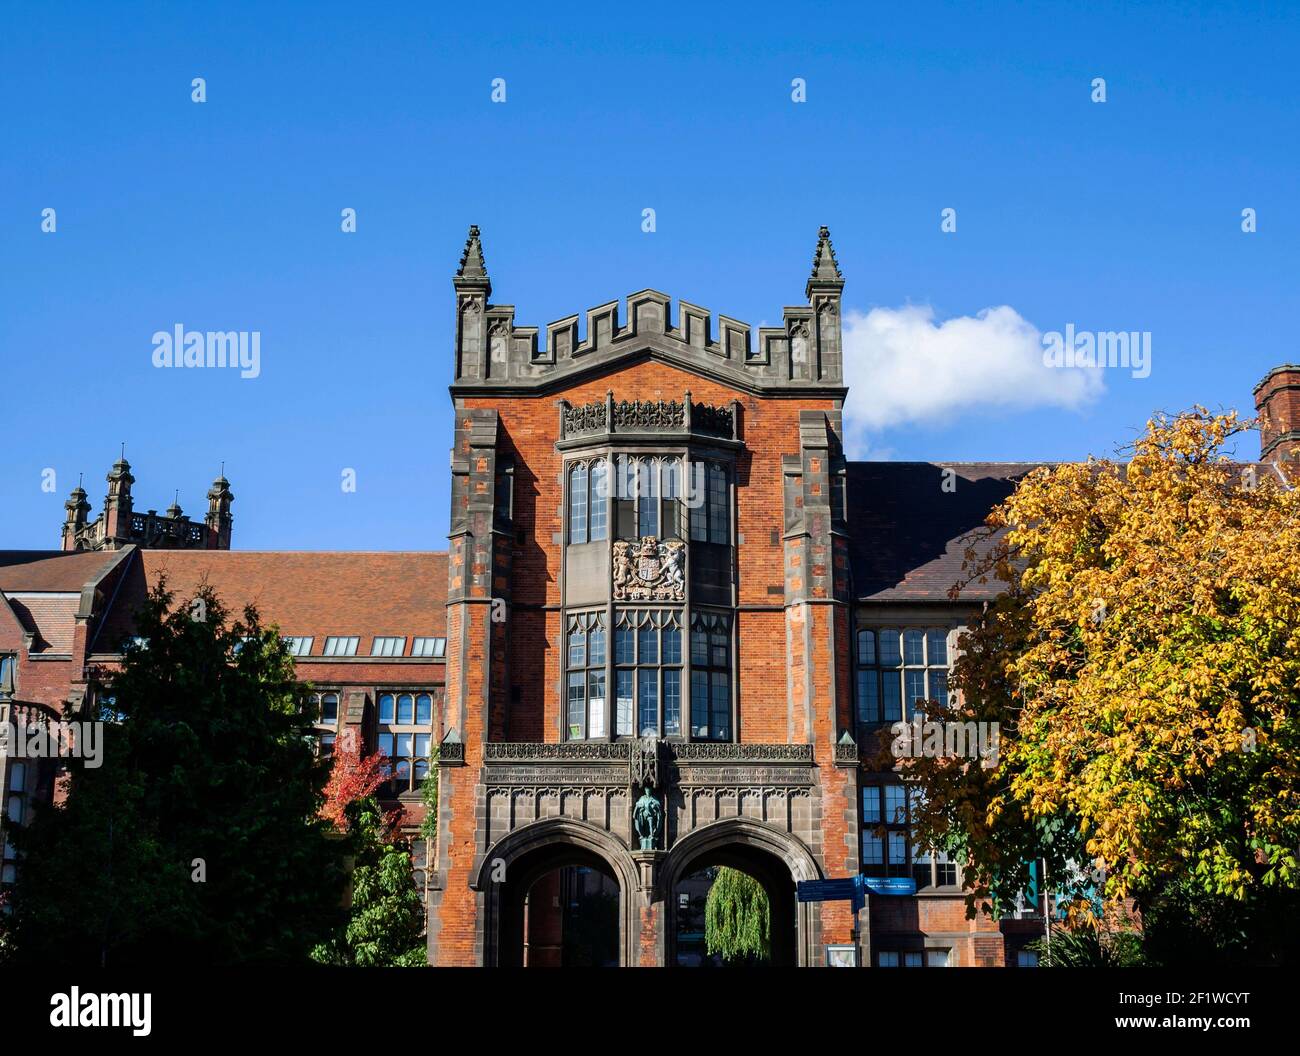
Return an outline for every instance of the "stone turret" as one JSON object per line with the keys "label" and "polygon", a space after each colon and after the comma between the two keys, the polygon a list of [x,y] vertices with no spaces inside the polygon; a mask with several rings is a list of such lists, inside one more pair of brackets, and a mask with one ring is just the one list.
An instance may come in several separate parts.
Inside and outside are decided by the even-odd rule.
{"label": "stone turret", "polygon": [[78,538],[85,530],[87,523],[87,517],[91,507],[84,489],[80,483],[72,491],[65,505],[66,515],[62,533],[62,549],[66,551],[78,549]]}
{"label": "stone turret", "polygon": [[101,514],[93,521],[87,520],[91,507],[84,490],[79,483],[65,503],[65,520],[62,525],[61,544],[63,550],[118,550],[132,544],[145,548],[188,549],[230,549],[232,518],[229,510],[234,497],[224,476],[219,477],[208,494],[209,512],[204,523],[185,516],[179,502],[179,492],[163,516],[151,509],[143,513],[135,512],[132,490],[135,479],[123,453],[107,475],[108,489]]}
{"label": "stone turret", "polygon": [[207,495],[209,502],[209,509],[205,521],[208,531],[208,549],[230,550],[233,521],[230,509],[235,497],[230,489],[230,485],[223,472],[214,481]]}
{"label": "stone turret", "polygon": [[130,466],[123,454],[113,466],[106,478],[109,487],[105,500],[104,515],[105,535],[112,539],[126,538],[129,534],[133,509],[133,501],[131,487],[135,480],[130,471]]}
{"label": "stone turret", "polygon": [[807,281],[805,294],[815,318],[815,347],[809,349],[810,356],[816,357],[808,363],[807,372],[809,376],[821,380],[828,378],[842,379],[841,299],[844,282],[838,266],[828,228],[822,225],[819,231],[811,275]]}

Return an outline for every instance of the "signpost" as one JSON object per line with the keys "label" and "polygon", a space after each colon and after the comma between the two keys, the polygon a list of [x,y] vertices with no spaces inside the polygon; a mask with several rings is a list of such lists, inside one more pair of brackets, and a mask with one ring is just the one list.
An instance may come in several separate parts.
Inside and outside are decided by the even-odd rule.
{"label": "signpost", "polygon": [[860,909],[865,902],[865,896],[858,876],[838,879],[803,881],[797,883],[797,899],[801,902],[814,902],[848,900],[854,902],[854,912]]}
{"label": "signpost", "polygon": [[868,877],[860,874],[852,877],[825,880],[803,881],[797,883],[797,897],[799,902],[812,902],[846,900],[852,901],[855,913],[865,905],[867,893],[888,896],[913,896],[917,890],[915,880],[910,878],[894,878]]}
{"label": "signpost", "polygon": [[[816,902],[846,900],[852,903],[854,919],[853,933],[855,941],[851,947],[835,946],[830,945],[826,947],[828,965],[856,966],[857,930],[857,913],[867,905],[867,893],[886,896],[908,896],[916,894],[916,884],[913,878],[893,878],[867,877],[859,874],[852,877],[797,882],[797,898],[799,902]],[[848,952],[851,948],[853,954],[851,960]]]}
{"label": "signpost", "polygon": [[908,896],[915,895],[917,890],[916,880],[909,878],[894,878],[860,877],[867,889],[873,894],[891,896]]}

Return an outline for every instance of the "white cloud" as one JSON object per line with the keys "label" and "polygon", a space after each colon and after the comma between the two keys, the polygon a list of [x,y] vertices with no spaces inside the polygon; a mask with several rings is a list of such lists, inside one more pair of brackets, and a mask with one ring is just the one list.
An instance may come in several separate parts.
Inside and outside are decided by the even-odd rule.
{"label": "white cloud", "polygon": [[867,433],[900,424],[941,422],[985,408],[1024,409],[1043,407],[1077,408],[1096,398],[1105,388],[1100,372],[1081,368],[1052,368],[1044,365],[1041,332],[1012,308],[1004,305],[936,323],[931,306],[910,306],[844,313],[844,374],[850,391],[845,410],[847,439],[851,452],[867,446]]}

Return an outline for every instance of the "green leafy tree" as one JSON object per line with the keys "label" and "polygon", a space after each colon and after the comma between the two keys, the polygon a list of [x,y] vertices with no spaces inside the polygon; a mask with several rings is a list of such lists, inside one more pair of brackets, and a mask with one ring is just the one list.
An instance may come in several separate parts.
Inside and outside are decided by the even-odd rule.
{"label": "green leafy tree", "polygon": [[1182,877],[1163,884],[1157,896],[1147,899],[1142,918],[1144,953],[1150,963],[1173,968],[1190,964],[1219,968],[1273,966],[1285,963],[1300,950],[1300,896],[1296,892],[1269,890],[1246,900],[1207,896],[1195,881]]}
{"label": "green leafy tree", "polygon": [[333,823],[341,844],[352,857],[351,895],[346,919],[332,937],[312,951],[313,960],[334,966],[383,967],[424,966],[428,960],[422,939],[423,915],[422,893],[415,887],[413,863],[407,842],[393,839],[394,815],[384,815],[373,794],[386,779],[389,762],[381,752],[362,758],[360,740],[355,730],[348,730],[337,739],[322,815]]}
{"label": "green leafy tree", "polygon": [[722,867],[709,890],[705,910],[705,935],[707,953],[720,955],[726,964],[760,964],[770,960],[770,907],[768,898],[761,884],[748,874],[729,867]]}
{"label": "green leafy tree", "polygon": [[89,767],[78,761],[67,776],[67,796],[60,805],[42,808],[30,826],[13,834],[23,857],[14,899],[13,940],[19,960],[70,967],[99,965],[276,965],[300,963],[335,923],[343,880],[338,846],[319,814],[325,771],[317,762],[311,736],[315,716],[296,688],[293,663],[276,630],[263,627],[253,607],[234,622],[210,588],[174,609],[172,593],[159,583],[136,618],[139,643],[125,647],[122,669],[113,681],[112,714],[104,714],[102,766]]}
{"label": "green leafy tree", "polygon": [[363,967],[418,967],[427,965],[427,951],[422,937],[423,908],[420,894],[415,885],[412,859],[405,842],[391,838],[392,820],[384,815],[374,797],[368,795],[347,806],[346,814],[350,824],[348,840],[355,852],[351,902],[347,920],[336,936],[313,951],[312,958],[327,965]]}

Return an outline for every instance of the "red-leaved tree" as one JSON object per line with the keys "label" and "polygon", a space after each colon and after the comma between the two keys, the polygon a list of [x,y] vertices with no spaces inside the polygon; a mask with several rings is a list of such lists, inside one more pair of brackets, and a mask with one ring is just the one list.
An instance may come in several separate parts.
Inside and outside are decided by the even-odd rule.
{"label": "red-leaved tree", "polygon": [[334,747],[332,767],[328,781],[324,789],[325,799],[320,815],[333,823],[338,832],[348,832],[347,809],[352,803],[371,795],[388,779],[388,761],[385,753],[377,752],[362,758],[359,733],[353,729],[346,729],[338,737]]}

